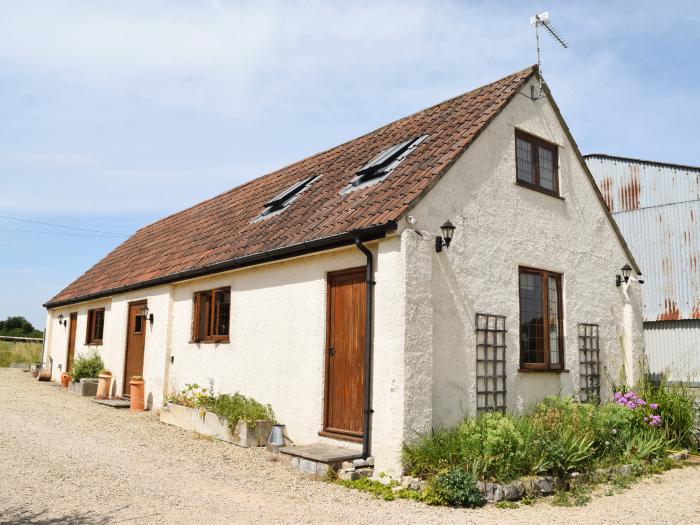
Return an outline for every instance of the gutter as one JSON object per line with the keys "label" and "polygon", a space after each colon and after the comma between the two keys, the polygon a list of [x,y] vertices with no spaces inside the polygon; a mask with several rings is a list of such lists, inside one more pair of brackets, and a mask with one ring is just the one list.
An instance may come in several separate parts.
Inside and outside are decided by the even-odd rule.
{"label": "gutter", "polygon": [[372,392],[372,368],[373,350],[372,345],[373,339],[372,335],[373,317],[373,292],[375,283],[373,280],[373,257],[371,251],[365,246],[362,243],[358,235],[355,239],[355,245],[366,257],[366,275],[365,279],[366,285],[365,326],[364,363],[363,430],[363,447],[362,456],[365,460],[370,456],[371,414],[373,413],[371,400]]}
{"label": "gutter", "polygon": [[398,226],[393,220],[387,223],[360,229],[323,238],[317,239],[236,258],[199,268],[191,269],[129,285],[114,288],[65,300],[49,301],[42,305],[46,308],[53,308],[115,295],[127,292],[180,281],[268,262],[281,260],[354,244],[361,235],[363,241],[384,238],[388,232],[394,232]]}

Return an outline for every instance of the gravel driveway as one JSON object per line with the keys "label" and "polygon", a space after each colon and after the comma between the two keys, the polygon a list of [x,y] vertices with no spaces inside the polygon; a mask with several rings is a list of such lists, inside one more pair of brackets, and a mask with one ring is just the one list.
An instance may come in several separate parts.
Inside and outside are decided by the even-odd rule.
{"label": "gravel driveway", "polygon": [[271,461],[265,450],[250,450],[207,439],[160,423],[153,412],[136,413],[108,408],[70,394],[56,386],[34,381],[24,372],[0,368],[0,523],[221,523],[262,522],[287,523],[349,522],[358,523],[588,523],[700,523],[700,468],[678,469],[637,484],[621,494],[597,497],[586,507],[562,508],[544,501],[530,507],[502,510],[491,506],[476,510],[435,508],[411,501],[384,502],[336,485],[306,479],[285,465]]}

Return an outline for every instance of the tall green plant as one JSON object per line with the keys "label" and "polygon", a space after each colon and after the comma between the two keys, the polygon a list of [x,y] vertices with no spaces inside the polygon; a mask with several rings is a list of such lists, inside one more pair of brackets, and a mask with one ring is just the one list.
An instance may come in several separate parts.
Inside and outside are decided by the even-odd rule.
{"label": "tall green plant", "polygon": [[94,378],[98,377],[100,371],[104,368],[104,364],[102,358],[95,352],[88,355],[81,355],[75,360],[70,374],[74,382],[79,382],[81,378]]}
{"label": "tall green plant", "polygon": [[659,416],[658,425],[671,445],[695,449],[697,444],[693,437],[695,409],[695,397],[683,383],[669,385],[663,377],[660,382],[652,382],[646,362],[641,362],[642,375],[640,380],[636,385],[630,386],[623,383],[612,386],[616,392],[625,393],[632,392],[639,398],[643,399],[648,406],[653,406],[655,414]]}

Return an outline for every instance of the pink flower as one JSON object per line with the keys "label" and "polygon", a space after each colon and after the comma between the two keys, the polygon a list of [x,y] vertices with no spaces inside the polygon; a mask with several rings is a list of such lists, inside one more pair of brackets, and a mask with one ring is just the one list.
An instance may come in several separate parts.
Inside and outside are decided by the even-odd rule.
{"label": "pink flower", "polygon": [[652,403],[649,405],[652,410],[654,410],[658,408],[658,404],[654,403]]}

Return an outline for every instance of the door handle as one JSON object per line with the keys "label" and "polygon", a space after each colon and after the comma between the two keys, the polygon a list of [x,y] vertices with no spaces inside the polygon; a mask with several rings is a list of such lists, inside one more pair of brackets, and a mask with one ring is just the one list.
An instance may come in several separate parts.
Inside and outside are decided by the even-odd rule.
{"label": "door handle", "polygon": [[335,350],[333,346],[330,346],[328,349],[329,354],[330,356],[334,356],[335,354]]}

